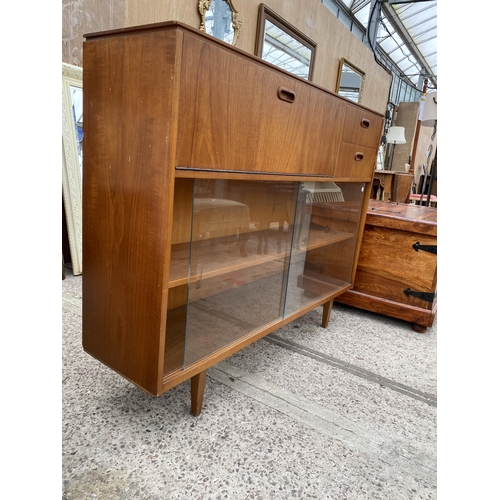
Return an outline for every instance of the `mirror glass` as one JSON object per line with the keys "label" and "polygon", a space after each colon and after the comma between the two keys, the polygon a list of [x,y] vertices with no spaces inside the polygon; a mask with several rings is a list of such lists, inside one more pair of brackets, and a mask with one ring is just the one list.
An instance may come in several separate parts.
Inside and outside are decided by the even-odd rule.
{"label": "mirror glass", "polygon": [[362,91],[365,77],[365,73],[357,68],[349,62],[343,58],[341,58],[339,76],[337,82],[336,92],[340,95],[348,99],[357,103],[361,103]]}
{"label": "mirror glass", "polygon": [[83,125],[83,92],[82,88],[70,85],[70,92],[72,108],[72,114],[75,131],[76,144],[79,164],[80,178],[82,178],[83,157],[82,154]]}
{"label": "mirror glass", "polygon": [[62,180],[64,211],[71,256],[72,274],[77,275],[82,274],[82,141],[83,109],[82,68],[62,62]]}
{"label": "mirror glass", "polygon": [[241,21],[237,20],[237,11],[235,10],[231,0],[214,0],[208,1],[204,0],[200,0],[199,5],[199,9],[202,19],[200,29],[211,35],[232,45],[235,45],[241,25]]}
{"label": "mirror glass", "polygon": [[263,4],[261,4],[259,11],[258,31],[256,45],[256,55],[264,60],[304,79],[311,79],[313,67],[316,43],[303,34],[290,24]]}

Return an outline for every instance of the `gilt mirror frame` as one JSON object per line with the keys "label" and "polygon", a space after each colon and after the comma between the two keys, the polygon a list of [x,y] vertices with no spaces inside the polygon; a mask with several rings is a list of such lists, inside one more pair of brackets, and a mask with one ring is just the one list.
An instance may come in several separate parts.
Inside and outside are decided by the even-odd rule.
{"label": "gilt mirror frame", "polygon": [[235,46],[238,38],[239,38],[242,24],[242,21],[237,18],[237,12],[233,4],[232,0],[215,0],[216,1],[223,2],[227,4],[232,14],[231,19],[231,26],[233,30],[233,38],[230,43],[228,40],[224,40],[224,37],[221,38],[216,36],[215,34],[213,35],[207,31],[207,23],[206,14],[210,9],[214,0],[199,0],[198,8],[201,18],[200,30],[217,38],[222,40]]}
{"label": "gilt mirror frame", "polygon": [[342,83],[342,77],[344,73],[344,67],[359,75],[360,77],[360,84],[358,92],[358,99],[356,100],[350,98],[346,95],[343,96],[347,98],[354,102],[361,103],[366,74],[360,69],[346,59],[341,57],[335,90],[339,95],[343,95],[341,91]]}
{"label": "gilt mirror frame", "polygon": [[[263,58],[264,45],[265,43],[266,21],[268,21],[280,29],[284,32],[298,41],[304,46],[308,48],[311,52],[308,71],[307,80],[311,81],[313,73],[315,60],[317,43],[308,37],[287,21],[263,3],[259,5],[256,43],[255,48],[255,55],[266,61],[264,56]],[[283,69],[287,69],[282,66],[275,65]]]}
{"label": "gilt mirror frame", "polygon": [[62,183],[63,199],[71,257],[72,271],[74,275],[82,274],[82,173],[80,164],[81,160],[78,151],[78,139],[73,110],[73,103],[71,95],[72,89],[82,89],[82,68],[62,62]]}

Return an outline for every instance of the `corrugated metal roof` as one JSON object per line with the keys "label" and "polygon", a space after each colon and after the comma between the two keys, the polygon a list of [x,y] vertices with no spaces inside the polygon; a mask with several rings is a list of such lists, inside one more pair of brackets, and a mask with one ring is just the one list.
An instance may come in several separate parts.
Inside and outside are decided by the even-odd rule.
{"label": "corrugated metal roof", "polygon": [[[437,1],[418,0],[414,1],[396,0],[400,3],[391,4],[386,0],[381,2],[382,17],[377,36],[377,44],[384,51],[415,86],[421,87],[421,82],[424,77],[429,77],[429,88],[437,88]],[[371,0],[340,0],[358,22],[367,29],[369,21]]]}

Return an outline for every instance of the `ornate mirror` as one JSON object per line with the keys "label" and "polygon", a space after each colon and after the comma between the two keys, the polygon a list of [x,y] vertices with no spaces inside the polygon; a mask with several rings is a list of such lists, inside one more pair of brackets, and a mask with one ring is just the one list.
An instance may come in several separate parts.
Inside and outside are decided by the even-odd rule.
{"label": "ornate mirror", "polygon": [[66,218],[73,274],[77,275],[82,273],[82,147],[83,101],[82,78],[82,68],[64,63],[62,63],[62,186],[64,207]]}
{"label": "ornate mirror", "polygon": [[211,35],[232,45],[235,45],[240,32],[242,21],[237,19],[237,12],[234,7],[232,0],[199,0],[199,10],[201,17],[201,22],[200,29]]}
{"label": "ornate mirror", "polygon": [[336,92],[340,95],[355,102],[359,103],[361,102],[363,86],[364,85],[365,73],[352,64],[343,57],[340,62],[340,67],[336,87]]}
{"label": "ornate mirror", "polygon": [[284,19],[270,9],[265,4],[260,4],[259,10],[258,25],[255,54],[262,59],[305,79],[311,80],[313,71],[316,43],[298,30]]}

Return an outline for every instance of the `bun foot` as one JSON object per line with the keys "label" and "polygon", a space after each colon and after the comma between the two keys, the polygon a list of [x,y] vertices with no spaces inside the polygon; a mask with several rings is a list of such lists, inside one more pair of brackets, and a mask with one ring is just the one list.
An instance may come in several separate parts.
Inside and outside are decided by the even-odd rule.
{"label": "bun foot", "polygon": [[412,328],[415,332],[420,333],[425,333],[428,327],[414,323],[412,324]]}

